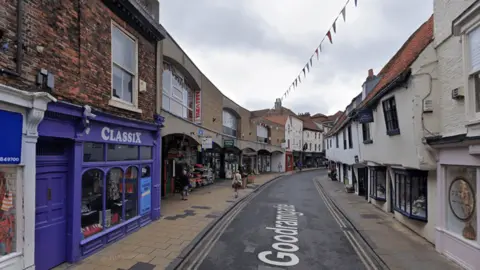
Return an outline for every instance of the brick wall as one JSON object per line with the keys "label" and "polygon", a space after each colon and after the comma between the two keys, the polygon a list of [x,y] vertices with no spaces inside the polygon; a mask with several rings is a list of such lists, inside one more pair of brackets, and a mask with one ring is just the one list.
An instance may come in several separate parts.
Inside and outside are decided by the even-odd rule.
{"label": "brick wall", "polygon": [[[0,76],[0,83],[10,85],[23,90],[34,91],[43,91],[34,83],[37,74],[42,67],[55,75],[55,87],[52,94],[59,99],[82,105],[87,103],[98,109],[117,115],[135,119],[152,120],[155,112],[156,89],[155,62],[156,45],[148,41],[114,14],[100,1],[87,1],[34,0],[25,2],[24,37],[25,40],[22,78]],[[138,94],[138,99],[139,108],[144,112],[140,114],[115,108],[108,105],[111,95],[111,23],[112,19],[138,39],[138,66],[139,78],[147,82],[147,91]],[[4,53],[0,52],[0,68],[15,69],[16,14],[16,1],[0,0],[0,29],[6,33],[3,40],[10,40],[10,49]],[[43,52],[37,52],[37,46],[44,47]]]}

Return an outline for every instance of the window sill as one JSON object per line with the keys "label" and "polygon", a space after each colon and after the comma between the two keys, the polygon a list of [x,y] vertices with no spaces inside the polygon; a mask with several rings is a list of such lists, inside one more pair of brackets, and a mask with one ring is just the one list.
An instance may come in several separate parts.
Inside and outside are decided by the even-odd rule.
{"label": "window sill", "polygon": [[142,110],[134,106],[135,105],[125,103],[125,102],[114,99],[110,99],[108,103],[109,106],[115,107],[121,109],[126,110],[137,113],[142,113]]}
{"label": "window sill", "polygon": [[374,141],[370,139],[368,140],[363,141],[364,144],[372,144],[373,142]]}
{"label": "window sill", "polygon": [[402,210],[399,208],[395,206],[394,209],[397,212],[410,219],[421,221],[428,222],[428,218],[426,217],[417,216],[412,214],[407,213],[406,211]]}
{"label": "window sill", "polygon": [[94,235],[86,239],[80,241],[80,245],[84,245],[88,243],[104,236],[109,233],[127,225],[140,219],[143,216],[138,216],[136,217],[131,219],[127,221],[109,228]]}
{"label": "window sill", "polygon": [[393,136],[398,135],[400,134],[400,130],[398,129],[393,129],[395,130],[391,130],[387,131],[387,135],[389,136]]}
{"label": "window sill", "polygon": [[386,202],[386,198],[377,197],[373,195],[369,195],[370,197],[371,198],[376,200],[377,201]]}

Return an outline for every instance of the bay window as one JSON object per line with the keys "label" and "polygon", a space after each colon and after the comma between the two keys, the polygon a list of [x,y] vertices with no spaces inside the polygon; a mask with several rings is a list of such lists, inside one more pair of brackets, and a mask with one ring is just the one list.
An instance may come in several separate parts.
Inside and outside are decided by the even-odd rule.
{"label": "bay window", "polygon": [[223,132],[224,134],[232,136],[237,137],[237,134],[238,120],[234,114],[233,116],[233,113],[228,112],[230,111],[223,110],[222,117],[223,128]]}
{"label": "bay window", "polygon": [[138,107],[138,78],[137,69],[138,71],[137,62],[137,42],[135,38],[112,22],[111,30],[112,62],[112,99],[110,104],[114,106],[127,106]]}
{"label": "bay window", "polygon": [[194,93],[186,83],[185,78],[177,71],[170,65],[164,62],[164,68],[162,84],[162,108],[167,111],[182,118],[193,121],[194,97]]}
{"label": "bay window", "polygon": [[383,201],[387,200],[386,199],[386,168],[384,167],[371,167],[370,170],[370,186],[369,193],[370,197],[376,200]]}
{"label": "bay window", "polygon": [[153,157],[152,152],[152,147],[146,146],[112,144],[94,143],[84,143],[83,173],[82,177],[81,202],[81,217],[82,237],[87,238],[127,221],[145,214],[141,209],[150,208],[151,201],[144,199],[144,194],[150,194],[151,186],[151,179],[145,180],[145,175],[149,175]]}
{"label": "bay window", "polygon": [[427,171],[411,170],[395,170],[394,173],[395,177],[394,200],[394,209],[404,215],[411,218],[422,220],[427,220],[427,181],[428,173]]}

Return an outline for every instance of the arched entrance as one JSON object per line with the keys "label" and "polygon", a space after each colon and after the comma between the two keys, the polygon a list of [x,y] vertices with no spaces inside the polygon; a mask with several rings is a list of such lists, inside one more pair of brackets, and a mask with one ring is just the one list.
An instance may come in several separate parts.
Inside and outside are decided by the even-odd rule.
{"label": "arched entrance", "polygon": [[203,165],[207,167],[212,169],[213,177],[213,179],[216,179],[220,177],[221,165],[221,161],[222,149],[217,143],[213,142],[212,143],[212,148],[203,150]]}
{"label": "arched entrance", "polygon": [[234,146],[226,148],[223,148],[223,153],[221,161],[222,162],[221,171],[221,177],[227,179],[232,179],[233,175],[234,172],[240,169],[240,162],[241,150],[238,148]]}
{"label": "arched entrance", "polygon": [[261,173],[266,173],[271,172],[271,165],[272,167],[271,158],[271,152],[268,151],[264,149],[262,149],[258,151],[258,172]]}
{"label": "arched entrance", "polygon": [[162,162],[163,166],[162,179],[162,197],[174,193],[175,188],[174,186],[175,178],[181,175],[183,168],[188,170],[196,164],[199,158],[198,151],[198,142],[191,137],[185,134],[170,134],[162,137]]}
{"label": "arched entrance", "polygon": [[286,166],[285,161],[285,155],[283,152],[279,151],[273,151],[271,157],[271,171],[274,172],[285,172]]}
{"label": "arched entrance", "polygon": [[242,169],[244,173],[253,174],[254,170],[256,167],[257,153],[254,149],[250,148],[246,148],[242,150],[242,155],[241,159]]}

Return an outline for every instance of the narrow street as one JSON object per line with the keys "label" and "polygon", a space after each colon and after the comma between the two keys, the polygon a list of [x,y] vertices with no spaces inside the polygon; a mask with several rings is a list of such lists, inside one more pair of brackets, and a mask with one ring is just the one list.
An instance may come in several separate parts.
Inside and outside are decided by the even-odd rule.
{"label": "narrow street", "polygon": [[381,269],[352,230],[338,213],[332,214],[333,206],[327,202],[318,184],[313,181],[319,174],[325,178],[326,170],[317,171],[306,172],[280,178],[267,186],[252,198],[248,198],[243,209],[231,210],[240,212],[224,218],[232,220],[230,224],[226,223],[215,231],[216,235],[206,237],[199,246],[179,269],[283,269],[287,267],[291,269]]}

